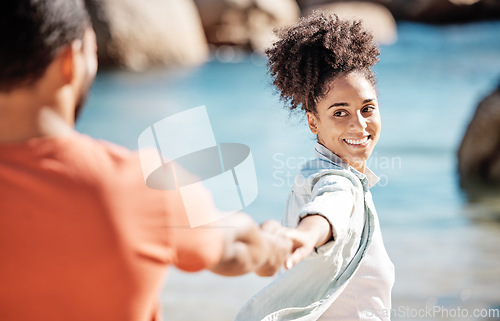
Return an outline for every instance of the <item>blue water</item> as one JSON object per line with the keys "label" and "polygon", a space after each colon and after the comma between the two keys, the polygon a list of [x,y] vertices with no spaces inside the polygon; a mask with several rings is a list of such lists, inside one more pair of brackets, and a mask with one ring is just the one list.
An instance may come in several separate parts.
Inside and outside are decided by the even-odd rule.
{"label": "blue water", "polygon": [[[478,102],[495,88],[500,79],[500,21],[465,25],[435,26],[403,23],[398,26],[398,42],[381,48],[381,61],[376,67],[383,123],[382,136],[369,163],[370,167],[382,178],[380,184],[372,190],[383,228],[415,230],[459,228],[472,223],[463,215],[465,199],[458,187],[456,171],[456,152],[465,130]],[[262,57],[244,56],[234,63],[223,63],[214,59],[198,68],[152,71],[140,74],[122,71],[108,71],[99,73],[86,108],[76,129],[92,136],[109,140],[133,149],[137,149],[137,138],[141,131],[153,123],[179,111],[206,104],[217,142],[237,142],[247,144],[251,149],[256,167],[259,186],[258,199],[246,209],[258,222],[271,218],[280,219],[292,180],[301,162],[312,156],[314,138],[305,125],[305,118],[298,116],[290,117],[275,94],[266,72],[265,61]]]}

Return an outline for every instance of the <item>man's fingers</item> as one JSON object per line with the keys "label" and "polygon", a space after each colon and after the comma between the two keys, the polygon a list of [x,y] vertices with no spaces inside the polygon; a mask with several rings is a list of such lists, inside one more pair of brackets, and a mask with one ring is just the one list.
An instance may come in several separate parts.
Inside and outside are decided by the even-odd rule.
{"label": "man's fingers", "polygon": [[268,265],[266,265],[255,272],[258,276],[265,277],[269,277],[274,275],[277,270],[276,268]]}
{"label": "man's fingers", "polygon": [[260,226],[263,231],[274,234],[282,234],[284,228],[282,227],[280,223],[274,220],[270,220],[263,222]]}
{"label": "man's fingers", "polygon": [[[293,249],[293,242],[289,238],[284,235],[284,232],[280,233],[275,230],[275,223],[269,222],[268,228],[275,232],[261,230],[262,235],[265,239],[268,244],[269,248],[268,256],[265,263],[254,273],[260,276],[271,276],[283,266],[287,258],[291,253]],[[280,224],[276,222],[280,228]]]}

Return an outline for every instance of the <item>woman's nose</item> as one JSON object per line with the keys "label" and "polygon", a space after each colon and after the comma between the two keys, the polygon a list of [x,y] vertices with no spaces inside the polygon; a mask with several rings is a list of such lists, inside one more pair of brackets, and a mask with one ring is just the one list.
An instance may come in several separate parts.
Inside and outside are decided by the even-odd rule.
{"label": "woman's nose", "polygon": [[358,111],[354,117],[353,117],[351,125],[353,127],[359,128],[364,130],[367,126],[366,118],[364,117],[360,111]]}

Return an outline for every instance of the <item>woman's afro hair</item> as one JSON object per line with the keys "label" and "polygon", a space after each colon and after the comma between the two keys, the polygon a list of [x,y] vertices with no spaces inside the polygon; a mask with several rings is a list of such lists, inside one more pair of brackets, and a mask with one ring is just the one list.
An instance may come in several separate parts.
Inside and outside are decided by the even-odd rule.
{"label": "woman's afro hair", "polygon": [[333,14],[329,14],[319,11],[314,11],[310,16],[301,19],[297,24],[275,31],[279,39],[265,52],[269,59],[268,64],[273,83],[277,88],[290,111],[301,109],[305,111],[316,113],[316,103],[327,94],[330,81],[340,75],[355,71],[363,72],[374,86],[375,80],[371,67],[378,62],[379,51],[373,40],[373,36],[362,29],[361,22],[357,21],[343,21]]}

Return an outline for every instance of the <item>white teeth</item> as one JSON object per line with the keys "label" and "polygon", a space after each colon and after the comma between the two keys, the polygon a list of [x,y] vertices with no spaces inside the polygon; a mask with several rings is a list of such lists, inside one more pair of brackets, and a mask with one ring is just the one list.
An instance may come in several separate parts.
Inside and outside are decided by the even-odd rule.
{"label": "white teeth", "polygon": [[362,139],[358,140],[350,139],[345,139],[346,142],[352,145],[356,145],[363,144],[368,141],[368,136],[367,136]]}

